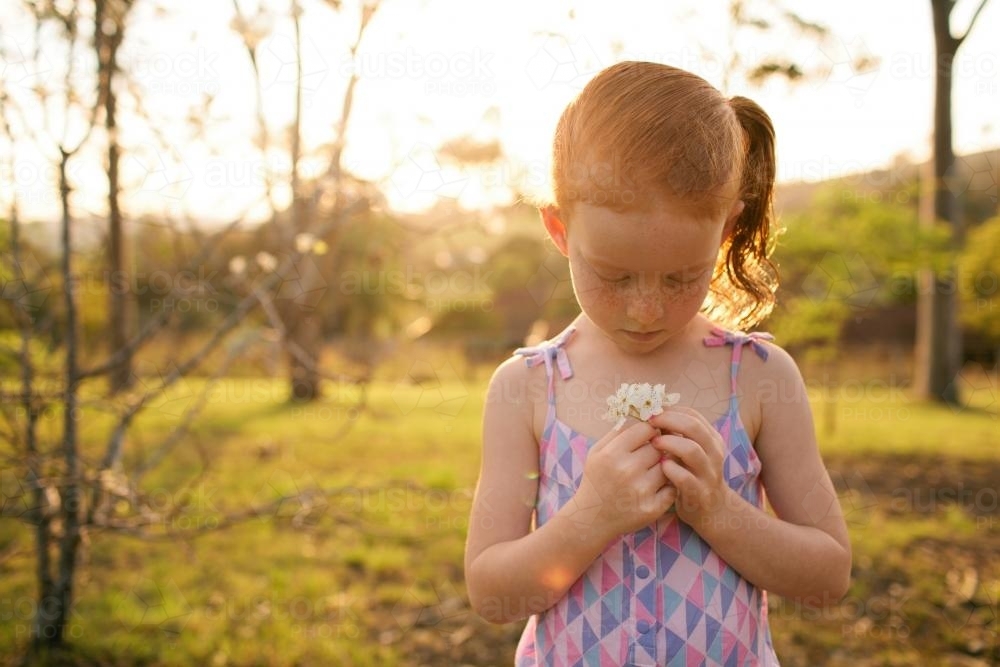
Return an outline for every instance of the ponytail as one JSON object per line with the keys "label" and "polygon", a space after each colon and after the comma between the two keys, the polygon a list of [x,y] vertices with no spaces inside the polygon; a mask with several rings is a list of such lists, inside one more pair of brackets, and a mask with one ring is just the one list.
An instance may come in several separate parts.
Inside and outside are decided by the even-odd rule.
{"label": "ponytail", "polygon": [[765,318],[774,307],[778,279],[776,268],[769,258],[772,248],[771,230],[774,219],[773,206],[773,193],[776,174],[775,135],[771,120],[764,110],[750,99],[738,96],[730,99],[729,103],[743,131],[745,156],[739,197],[744,203],[744,208],[736,222],[724,250],[727,256],[717,269],[713,285],[710,311],[712,315],[742,329],[749,329]]}

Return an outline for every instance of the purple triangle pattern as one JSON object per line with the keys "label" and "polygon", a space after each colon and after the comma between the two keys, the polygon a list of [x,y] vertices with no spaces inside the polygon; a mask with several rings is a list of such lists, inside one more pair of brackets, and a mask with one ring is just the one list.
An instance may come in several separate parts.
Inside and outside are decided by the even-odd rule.
{"label": "purple triangle pattern", "polygon": [[[665,665],[719,667],[730,666],[778,666],[767,621],[767,593],[753,586],[721,559],[690,526],[678,519],[675,513],[666,513],[658,522],[611,543],[553,607],[529,619],[516,651],[516,666]],[[539,448],[539,482],[536,512],[537,525],[543,525],[572,497],[581,480],[590,440],[556,418],[554,396],[550,394],[550,412]],[[739,416],[735,379],[742,347],[746,344],[765,360],[767,334],[741,334],[716,329],[705,342],[709,346],[733,345],[732,394],[728,412],[714,425],[729,447],[723,467],[729,485],[747,501],[761,508],[764,504],[759,460]],[[557,368],[564,380],[573,375],[564,347],[573,332],[569,329],[552,341],[518,351],[528,356],[529,366],[544,363],[551,383]]]}

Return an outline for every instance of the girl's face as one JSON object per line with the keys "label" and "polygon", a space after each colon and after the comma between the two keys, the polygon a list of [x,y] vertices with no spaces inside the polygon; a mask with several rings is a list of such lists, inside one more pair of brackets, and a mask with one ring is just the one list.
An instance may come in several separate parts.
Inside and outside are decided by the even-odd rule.
{"label": "girl's face", "polygon": [[645,209],[623,212],[579,202],[573,205],[570,222],[554,206],[542,210],[543,220],[552,240],[569,261],[575,294],[582,310],[593,323],[625,353],[640,355],[650,353],[687,326],[700,310],[708,291],[720,247],[744,205],[738,200],[728,213],[709,219],[697,217],[660,197]]}

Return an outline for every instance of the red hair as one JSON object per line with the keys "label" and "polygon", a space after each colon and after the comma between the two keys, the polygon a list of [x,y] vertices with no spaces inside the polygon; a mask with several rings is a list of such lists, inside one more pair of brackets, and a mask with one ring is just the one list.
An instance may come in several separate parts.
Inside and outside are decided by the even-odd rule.
{"label": "red hair", "polygon": [[622,62],[602,70],[565,109],[557,125],[553,150],[554,197],[566,220],[571,218],[572,205],[578,201],[622,210],[646,205],[643,193],[663,194],[688,210],[714,216],[729,209],[737,198],[746,203],[729,238],[723,243],[702,312],[722,325],[746,330],[761,321],[774,307],[778,273],[769,258],[772,248],[771,229],[774,216],[772,202],[775,173],[774,131],[770,118],[755,102],[743,97],[726,98],[705,80],[689,72],[666,65],[646,62]]}

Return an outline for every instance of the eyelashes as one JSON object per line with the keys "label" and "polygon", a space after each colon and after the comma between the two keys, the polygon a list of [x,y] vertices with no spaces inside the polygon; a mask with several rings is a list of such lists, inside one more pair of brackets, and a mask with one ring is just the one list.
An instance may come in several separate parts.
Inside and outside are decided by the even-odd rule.
{"label": "eyelashes", "polygon": [[[661,286],[676,288],[682,288],[697,285],[703,279],[708,270],[704,270],[687,279],[678,279],[665,276],[661,282]],[[615,288],[623,289],[629,286],[635,282],[634,277],[630,275],[616,276],[603,276],[595,271],[594,275],[604,283]]]}

